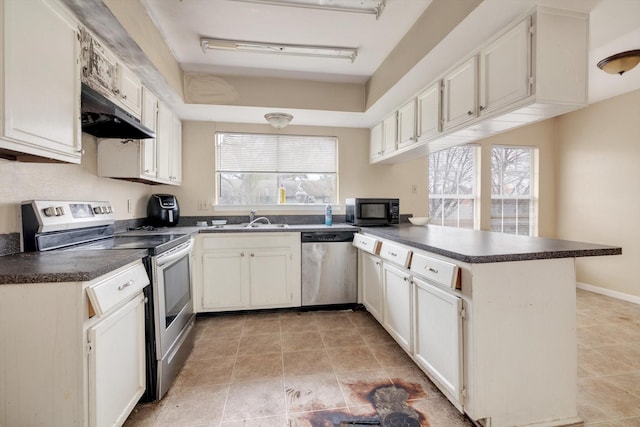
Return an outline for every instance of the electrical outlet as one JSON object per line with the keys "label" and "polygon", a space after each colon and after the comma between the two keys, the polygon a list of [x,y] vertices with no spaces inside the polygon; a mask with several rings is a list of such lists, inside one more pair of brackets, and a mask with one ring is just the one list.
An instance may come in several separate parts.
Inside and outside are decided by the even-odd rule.
{"label": "electrical outlet", "polygon": [[417,192],[417,186],[416,184],[412,184],[411,187],[411,192],[412,194],[416,194]]}
{"label": "electrical outlet", "polygon": [[128,213],[132,213],[133,211],[133,203],[131,199],[128,199],[127,202],[127,209]]}
{"label": "electrical outlet", "polygon": [[209,209],[208,206],[208,202],[205,200],[198,200],[197,203],[197,210],[200,211],[206,211]]}

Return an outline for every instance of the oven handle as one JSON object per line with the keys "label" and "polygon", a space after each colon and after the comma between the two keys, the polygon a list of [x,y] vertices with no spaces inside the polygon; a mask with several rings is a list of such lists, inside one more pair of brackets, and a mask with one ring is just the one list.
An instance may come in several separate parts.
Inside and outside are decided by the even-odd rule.
{"label": "oven handle", "polygon": [[161,255],[156,258],[156,262],[157,266],[162,266],[173,261],[181,258],[185,255],[191,253],[193,245],[194,239],[190,239],[189,241]]}

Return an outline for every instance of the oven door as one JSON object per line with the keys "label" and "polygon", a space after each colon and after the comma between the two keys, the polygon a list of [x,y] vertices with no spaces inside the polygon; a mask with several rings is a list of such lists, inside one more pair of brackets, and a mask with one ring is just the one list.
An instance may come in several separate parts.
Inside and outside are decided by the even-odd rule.
{"label": "oven door", "polygon": [[155,298],[156,320],[156,333],[157,359],[161,360],[166,354],[193,317],[193,308],[191,280],[191,255],[194,239],[190,240],[172,249],[152,258],[153,272],[153,289]]}

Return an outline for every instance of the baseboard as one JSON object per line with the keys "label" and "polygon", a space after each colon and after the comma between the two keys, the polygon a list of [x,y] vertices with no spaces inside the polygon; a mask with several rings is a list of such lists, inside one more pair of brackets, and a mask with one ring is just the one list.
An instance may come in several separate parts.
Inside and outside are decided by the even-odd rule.
{"label": "baseboard", "polygon": [[640,296],[636,296],[605,288],[595,286],[580,282],[576,282],[576,286],[577,288],[596,293],[610,297],[618,299],[637,304],[640,304]]}

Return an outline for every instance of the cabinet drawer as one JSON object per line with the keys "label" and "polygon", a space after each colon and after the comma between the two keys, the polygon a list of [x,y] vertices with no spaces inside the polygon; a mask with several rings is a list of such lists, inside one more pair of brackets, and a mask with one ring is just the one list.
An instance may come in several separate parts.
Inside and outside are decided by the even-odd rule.
{"label": "cabinet drawer", "polygon": [[366,252],[373,254],[378,254],[380,249],[380,241],[374,238],[360,234],[356,233],[353,240],[353,246]]}
{"label": "cabinet drawer", "polygon": [[380,256],[384,259],[392,262],[403,267],[408,268],[411,261],[412,252],[407,248],[386,242],[382,242],[380,252]]}
{"label": "cabinet drawer", "polygon": [[456,288],[458,275],[458,266],[454,264],[443,261],[423,255],[414,253],[412,258],[410,270],[417,276],[420,276],[449,288]]}
{"label": "cabinet drawer", "polygon": [[122,271],[114,275],[110,275],[103,280],[91,285],[87,289],[87,293],[90,301],[96,313],[101,315],[123,302],[142,290],[145,286],[149,284],[149,279],[142,263],[138,263],[130,268]]}

